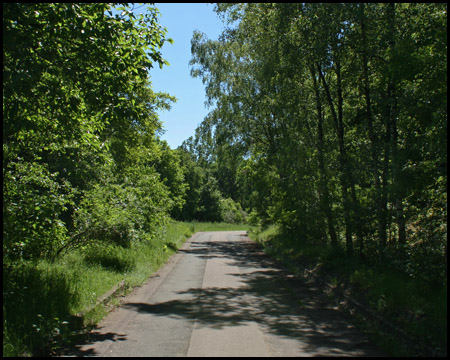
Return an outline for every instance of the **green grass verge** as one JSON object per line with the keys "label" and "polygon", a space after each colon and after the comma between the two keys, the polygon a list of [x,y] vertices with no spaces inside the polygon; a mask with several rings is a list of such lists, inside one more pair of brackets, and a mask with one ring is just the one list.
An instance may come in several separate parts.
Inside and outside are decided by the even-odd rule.
{"label": "green grass verge", "polygon": [[[298,263],[309,269],[315,269],[320,276],[325,278],[334,285],[344,287],[351,290],[353,297],[366,304],[369,308],[406,332],[415,342],[415,348],[408,346],[402,346],[401,341],[385,331],[382,327],[365,319],[361,324],[370,337],[392,356],[415,356],[425,353],[424,345],[435,350],[439,354],[447,354],[447,288],[439,288],[415,279],[389,267],[385,264],[369,265],[356,258],[348,258],[342,253],[337,253],[327,246],[307,246],[298,242],[295,238],[280,234],[279,229],[275,226],[271,226],[263,231],[256,229],[249,232],[250,237],[264,247],[266,252],[281,262]],[[300,273],[300,269],[292,268],[293,272]]]}
{"label": "green grass verge", "polygon": [[[182,222],[171,221],[155,238],[149,239],[144,238],[130,248],[114,246],[94,245],[67,253],[54,262],[42,261],[32,263],[26,262],[9,267],[3,266],[3,356],[44,356],[57,353],[57,350],[74,342],[82,328],[98,323],[107,313],[106,306],[96,304],[97,300],[121,281],[126,281],[128,289],[141,285],[172,256],[193,233],[201,231],[219,231],[246,230],[247,226],[243,225],[218,223]],[[82,312],[82,317],[76,316]]]}
{"label": "green grass verge", "polygon": [[247,231],[251,228],[249,225],[241,224],[216,223],[214,223],[194,222],[191,222],[187,223],[182,223],[189,225],[192,232],[197,232],[218,231]]}

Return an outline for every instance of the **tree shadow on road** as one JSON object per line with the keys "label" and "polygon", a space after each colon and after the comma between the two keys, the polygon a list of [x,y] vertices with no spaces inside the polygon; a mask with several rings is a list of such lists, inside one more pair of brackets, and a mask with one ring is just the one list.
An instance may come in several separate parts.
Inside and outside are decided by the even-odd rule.
{"label": "tree shadow on road", "polygon": [[117,342],[118,341],[126,341],[127,339],[126,335],[124,334],[111,333],[111,332],[105,334],[95,331],[85,335],[83,341],[80,341],[80,344],[72,346],[70,349],[66,349],[63,356],[75,356],[79,357],[90,356],[100,356],[95,350],[93,345],[92,349],[87,346],[96,344],[107,341]]}
{"label": "tree shadow on road", "polygon": [[[239,268],[241,274],[228,274],[238,277],[243,286],[238,288],[226,287],[192,288],[178,293],[182,295],[192,295],[190,300],[173,300],[156,304],[140,303],[126,303],[124,307],[143,313],[148,313],[158,316],[196,320],[198,326],[216,329],[243,325],[250,322],[255,322],[268,334],[286,339],[297,340],[301,345],[302,351],[313,356],[384,356],[381,352],[369,344],[365,338],[353,327],[350,316],[342,312],[317,288],[291,276],[272,259],[258,250],[256,244],[245,241],[215,241],[211,243],[198,243],[183,252],[211,259],[215,257],[226,258],[230,264]],[[191,301],[192,297],[198,301]]]}

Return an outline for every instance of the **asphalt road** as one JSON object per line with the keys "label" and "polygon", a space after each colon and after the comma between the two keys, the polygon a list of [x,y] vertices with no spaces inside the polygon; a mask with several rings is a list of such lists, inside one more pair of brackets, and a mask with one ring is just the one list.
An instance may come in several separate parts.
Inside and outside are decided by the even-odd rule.
{"label": "asphalt road", "polygon": [[258,250],[257,246],[245,236],[245,231],[197,233],[176,253],[162,269],[145,284],[123,299],[122,305],[107,316],[91,334],[89,342],[80,345],[67,355],[86,356],[259,356],[384,356],[381,352],[372,346],[352,325],[348,315],[340,311],[317,289],[308,284],[287,275],[275,262]]}

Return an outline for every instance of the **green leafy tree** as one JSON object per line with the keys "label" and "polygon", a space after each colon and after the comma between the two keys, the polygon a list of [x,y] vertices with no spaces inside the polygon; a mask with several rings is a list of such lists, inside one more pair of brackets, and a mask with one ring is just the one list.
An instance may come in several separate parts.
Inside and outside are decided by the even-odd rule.
{"label": "green leafy tree", "polygon": [[191,74],[202,79],[205,85],[208,102],[213,108],[199,128],[201,146],[211,154],[209,167],[233,179],[230,193],[236,192],[243,205],[264,220],[278,223],[300,241],[320,244],[326,238],[333,247],[340,246],[342,237],[349,257],[355,253],[369,261],[388,261],[393,267],[401,263],[401,270],[408,273],[420,267],[418,259],[427,257],[423,249],[429,249],[429,258],[440,264],[429,273],[439,281],[446,281],[446,242],[443,238],[446,209],[442,200],[446,195],[446,72],[446,22],[447,8],[445,4],[217,4],[215,10],[228,26],[216,42],[196,31],[192,39]]}
{"label": "green leafy tree", "polygon": [[[117,4],[115,15],[110,4],[39,4],[3,3],[3,144],[4,214],[8,224],[4,229],[4,252],[10,259],[52,256],[86,229],[77,228],[76,213],[83,208],[89,197],[97,198],[92,192],[102,192],[98,185],[107,181],[101,176],[113,174],[117,188],[109,187],[112,198],[128,187],[124,178],[115,174],[142,164],[142,157],[151,157],[157,146],[154,133],[161,127],[154,108],[167,107],[172,98],[164,94],[156,94],[151,90],[147,71],[157,64],[161,67],[167,63],[162,57],[160,50],[166,40],[166,31],[157,22],[157,9],[149,6],[147,13],[137,16],[128,4]],[[135,179],[138,183],[142,180],[146,186],[162,187],[158,180]],[[143,176],[153,176],[151,171],[143,170]],[[159,214],[163,214],[166,208],[157,206]],[[143,193],[141,201],[148,196]]]}
{"label": "green leafy tree", "polygon": [[169,198],[172,202],[171,209],[170,211],[172,215],[177,214],[180,212],[185,202],[185,194],[187,189],[187,185],[185,181],[185,176],[181,166],[181,161],[178,151],[170,149],[170,148],[166,141],[158,141],[161,150],[161,154],[159,158],[156,162],[155,169],[160,175],[162,183],[167,187],[170,192]]}
{"label": "green leafy tree", "polygon": [[218,182],[212,170],[207,166],[206,162],[196,158],[195,154],[188,150],[189,146],[193,141],[192,137],[189,141],[185,141],[179,149],[181,156],[181,163],[184,170],[184,174],[187,187],[185,198],[185,202],[180,212],[178,212],[177,217],[184,220],[212,221],[213,222],[222,221],[222,209],[221,207],[222,195],[219,189]]}

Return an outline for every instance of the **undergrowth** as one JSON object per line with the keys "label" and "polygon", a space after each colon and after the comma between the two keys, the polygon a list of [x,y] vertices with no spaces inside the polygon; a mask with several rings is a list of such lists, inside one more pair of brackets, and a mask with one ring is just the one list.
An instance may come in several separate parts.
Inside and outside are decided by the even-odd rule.
{"label": "undergrowth", "polygon": [[225,231],[246,229],[242,225],[218,223],[200,223],[196,222],[186,223],[172,221],[168,226],[160,230],[156,236],[150,237],[142,234],[140,241],[133,243],[129,248],[99,243],[68,252],[53,262],[43,260],[3,266],[3,356],[37,356],[56,355],[60,349],[73,343],[82,329],[96,324],[107,312],[103,305],[95,306],[98,299],[121,281],[125,281],[128,289],[141,285],[173,255],[189,236],[198,231]]}
{"label": "undergrowth", "polygon": [[431,348],[438,354],[447,354],[447,292],[446,287],[439,287],[435,284],[416,279],[395,269],[391,268],[385,263],[369,263],[356,257],[347,257],[344,252],[322,245],[304,245],[294,237],[281,234],[277,226],[271,226],[263,231],[259,229],[250,232],[250,237],[262,245],[268,253],[280,261],[295,264],[296,268],[290,270],[301,273],[300,267],[315,270],[317,274],[331,282],[335,286],[343,287],[351,291],[352,296],[365,304],[371,309],[407,333],[409,337],[415,341],[415,348],[408,347],[375,324],[371,324],[366,321],[362,322],[368,333],[372,333],[372,338],[387,352],[395,356],[407,356],[422,355],[427,351],[425,347]]}

